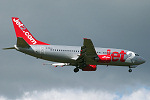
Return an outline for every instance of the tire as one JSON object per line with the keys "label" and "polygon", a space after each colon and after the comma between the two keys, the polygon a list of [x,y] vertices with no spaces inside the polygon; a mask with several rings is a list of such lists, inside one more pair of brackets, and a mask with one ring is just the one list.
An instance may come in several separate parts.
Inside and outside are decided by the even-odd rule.
{"label": "tire", "polygon": [[76,74],[79,70],[79,68],[75,68],[74,71]]}
{"label": "tire", "polygon": [[132,72],[132,69],[127,70],[130,72]]}

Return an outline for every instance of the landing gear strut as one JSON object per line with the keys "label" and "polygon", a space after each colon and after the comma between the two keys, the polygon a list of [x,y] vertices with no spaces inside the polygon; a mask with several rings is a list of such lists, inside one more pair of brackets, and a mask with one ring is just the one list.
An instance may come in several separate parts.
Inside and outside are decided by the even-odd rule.
{"label": "landing gear strut", "polygon": [[79,70],[79,68],[75,68],[74,71],[76,74]]}
{"label": "landing gear strut", "polygon": [[127,71],[132,72],[132,70],[130,66],[129,65],[129,70]]}

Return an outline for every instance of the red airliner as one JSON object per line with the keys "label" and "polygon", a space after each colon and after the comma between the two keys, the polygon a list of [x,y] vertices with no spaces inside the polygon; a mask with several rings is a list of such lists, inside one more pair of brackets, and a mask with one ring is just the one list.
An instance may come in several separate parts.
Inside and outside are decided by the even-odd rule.
{"label": "red airliner", "polygon": [[56,62],[58,63],[50,64],[57,67],[58,66],[75,66],[74,72],[78,72],[80,68],[83,71],[96,71],[97,67],[97,65],[102,65],[121,66],[125,66],[129,67],[129,72],[132,72],[132,69],[130,68],[134,68],[141,64],[145,63],[145,62],[144,58],[143,58],[136,53],[131,51],[120,49],[106,48],[94,47],[93,43],[92,43],[91,39],[84,38],[83,46],[72,46],[54,45],[48,44],[35,39],[32,35],[20,20],[16,17],[12,17],[12,20],[16,34],[17,40],[16,46],[15,44],[14,47],[6,48],[3,49],[16,49],[16,50],[35,57],[38,58],[50,61]]}

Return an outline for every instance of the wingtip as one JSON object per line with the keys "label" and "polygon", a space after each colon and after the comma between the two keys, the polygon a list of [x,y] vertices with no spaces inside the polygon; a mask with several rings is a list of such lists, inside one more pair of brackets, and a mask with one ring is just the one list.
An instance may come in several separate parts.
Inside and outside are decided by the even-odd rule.
{"label": "wingtip", "polygon": [[85,40],[92,40],[89,38],[82,38]]}
{"label": "wingtip", "polygon": [[84,38],[82,39],[86,39],[88,38]]}

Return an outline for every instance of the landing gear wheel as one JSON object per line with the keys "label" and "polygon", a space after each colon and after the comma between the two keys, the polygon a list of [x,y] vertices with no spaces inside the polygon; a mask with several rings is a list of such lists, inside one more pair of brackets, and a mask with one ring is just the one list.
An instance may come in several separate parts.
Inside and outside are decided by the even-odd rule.
{"label": "landing gear wheel", "polygon": [[79,70],[79,68],[75,68],[74,71],[76,74]]}
{"label": "landing gear wheel", "polygon": [[130,72],[132,72],[132,69],[127,70]]}

